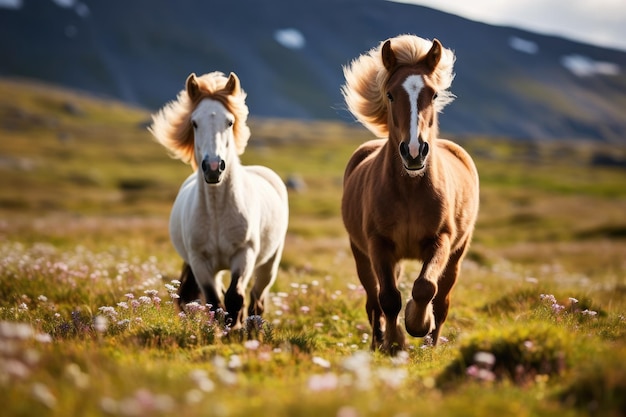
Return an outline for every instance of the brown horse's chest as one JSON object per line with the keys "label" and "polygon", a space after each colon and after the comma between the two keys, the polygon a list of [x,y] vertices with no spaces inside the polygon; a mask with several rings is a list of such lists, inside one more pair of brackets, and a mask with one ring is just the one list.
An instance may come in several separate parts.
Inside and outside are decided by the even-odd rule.
{"label": "brown horse's chest", "polygon": [[393,243],[393,250],[398,258],[411,258],[418,259],[422,258],[422,251],[445,226],[443,203],[418,188],[409,193],[393,193],[388,190],[374,197],[380,202],[371,206],[375,208],[371,218],[371,232]]}

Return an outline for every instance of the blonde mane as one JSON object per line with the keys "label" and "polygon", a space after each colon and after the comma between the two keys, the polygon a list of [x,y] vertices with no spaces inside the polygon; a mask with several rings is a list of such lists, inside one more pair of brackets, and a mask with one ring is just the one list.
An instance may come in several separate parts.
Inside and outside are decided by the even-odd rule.
{"label": "blonde mane", "polygon": [[149,129],[158,142],[168,149],[172,156],[186,163],[190,163],[193,169],[198,169],[194,156],[194,136],[191,124],[191,114],[202,99],[208,98],[216,100],[223,104],[235,117],[233,128],[236,150],[239,155],[244,152],[250,135],[250,130],[246,123],[249,111],[245,103],[246,93],[241,89],[231,96],[225,89],[228,79],[222,72],[212,72],[195,78],[201,94],[195,100],[191,99],[186,89],[181,90],[178,94],[176,99],[168,103],[152,117],[153,122]]}
{"label": "blonde mane", "polygon": [[[384,90],[390,75],[382,61],[382,46],[387,41],[382,41],[379,45],[355,59],[347,66],[343,68],[346,83],[342,88],[342,93],[349,110],[362,124],[377,136],[382,138],[388,136],[386,94]],[[438,96],[435,102],[435,108],[439,112],[454,99],[454,95],[447,90],[450,86],[454,77],[453,68],[455,57],[451,49],[443,48],[441,58],[435,70],[430,74],[424,74],[424,77],[431,86],[437,90]],[[398,65],[416,65],[425,57],[432,45],[432,41],[424,39],[411,35],[401,35],[390,39],[392,48],[397,58]]]}

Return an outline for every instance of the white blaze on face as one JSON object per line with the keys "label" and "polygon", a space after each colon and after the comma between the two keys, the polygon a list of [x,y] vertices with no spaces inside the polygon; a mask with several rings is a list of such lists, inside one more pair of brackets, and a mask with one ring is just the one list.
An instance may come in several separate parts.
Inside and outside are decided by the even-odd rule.
{"label": "white blaze on face", "polygon": [[418,126],[418,113],[419,111],[417,101],[419,93],[424,86],[424,83],[422,77],[418,75],[411,75],[404,81],[403,86],[409,97],[409,102],[411,107],[410,138],[408,146],[410,155],[415,159],[419,153],[419,141],[418,139],[420,134]]}

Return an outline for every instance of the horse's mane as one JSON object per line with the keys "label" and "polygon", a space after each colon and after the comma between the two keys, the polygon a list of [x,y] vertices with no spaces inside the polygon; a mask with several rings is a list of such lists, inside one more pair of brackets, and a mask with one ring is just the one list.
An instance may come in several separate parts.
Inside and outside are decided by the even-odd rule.
{"label": "horse's mane", "polygon": [[[347,66],[343,68],[346,83],[342,88],[342,93],[349,110],[362,124],[379,137],[388,137],[386,94],[384,89],[390,75],[383,63],[381,50],[385,40],[378,45],[355,59]],[[434,72],[423,75],[438,93],[438,97],[435,101],[435,109],[439,112],[454,99],[454,95],[447,90],[450,86],[454,77],[453,68],[455,58],[454,54],[450,49],[442,48],[442,56]],[[424,39],[411,35],[401,35],[391,39],[391,45],[397,60],[398,65],[412,65],[416,64],[425,57],[432,45],[432,41]]]}
{"label": "horse's mane", "polygon": [[246,94],[243,90],[239,90],[239,94],[230,95],[225,89],[228,79],[222,72],[212,72],[195,78],[201,94],[193,102],[185,88],[179,92],[176,99],[166,104],[159,112],[152,116],[153,122],[149,129],[159,143],[169,150],[172,156],[192,165],[193,170],[198,169],[194,156],[194,137],[191,122],[191,113],[202,99],[209,98],[216,100],[223,104],[235,117],[233,128],[236,149],[238,154],[242,154],[246,147],[250,134],[250,130],[246,123],[249,111],[245,102]]}

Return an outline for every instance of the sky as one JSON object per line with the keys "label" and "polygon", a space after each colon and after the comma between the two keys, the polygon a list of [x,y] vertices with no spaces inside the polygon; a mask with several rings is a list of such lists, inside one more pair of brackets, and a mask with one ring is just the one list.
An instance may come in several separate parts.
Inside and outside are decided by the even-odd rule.
{"label": "sky", "polygon": [[400,2],[418,4],[486,23],[504,26],[512,26],[527,30],[544,34],[556,35],[590,44],[618,49],[626,51],[626,0],[474,0],[470,1],[448,0],[390,0]]}

